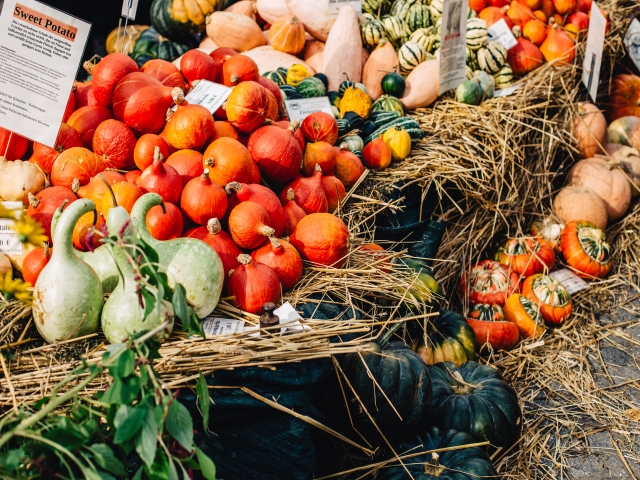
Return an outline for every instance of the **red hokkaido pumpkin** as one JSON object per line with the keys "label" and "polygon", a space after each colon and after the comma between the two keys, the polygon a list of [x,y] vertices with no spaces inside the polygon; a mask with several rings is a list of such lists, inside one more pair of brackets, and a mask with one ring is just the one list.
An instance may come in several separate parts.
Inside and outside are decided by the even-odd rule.
{"label": "red hokkaido pumpkin", "polygon": [[[123,207],[129,214],[137,200],[145,193],[136,185],[125,181],[116,184],[111,187],[114,194],[117,206]],[[103,196],[102,209],[102,214],[106,217],[110,209],[114,207],[113,198],[111,194],[106,194]]]}
{"label": "red hokkaido pumpkin", "polygon": [[280,297],[280,281],[276,273],[269,267],[258,262],[253,261],[249,255],[241,254],[237,259],[240,264],[233,272],[228,281],[227,288],[228,294],[234,297],[233,301],[234,305],[244,311],[255,314],[261,312],[264,303],[277,303]]}
{"label": "red hokkaido pumpkin", "polygon": [[134,152],[136,145],[136,139],[131,129],[121,122],[116,120],[111,119],[103,121],[96,129],[93,138],[93,150],[96,155],[100,157],[105,168],[110,168],[122,170],[127,170],[135,167],[134,156]]}
{"label": "red hokkaido pumpkin", "polygon": [[180,202],[181,209],[187,218],[198,225],[206,225],[211,218],[221,218],[227,210],[228,202],[225,192],[221,187],[209,178],[209,169],[205,168],[203,173],[200,177],[190,180],[185,186]]}
{"label": "red hokkaido pumpkin", "polygon": [[96,210],[101,213],[102,202],[104,195],[108,193],[108,188],[106,182],[111,186],[121,182],[126,181],[125,177],[121,174],[115,171],[104,171],[95,176],[84,186],[80,187],[77,191],[77,196],[81,198],[90,198],[96,205]]}
{"label": "red hokkaido pumpkin", "polygon": [[126,76],[117,84],[113,96],[113,111],[115,118],[123,122],[135,131],[141,133],[159,133],[164,129],[167,110],[173,106],[174,102],[171,94],[172,88],[164,85],[159,81],[151,76],[140,72],[135,72]]}
{"label": "red hokkaido pumpkin", "polygon": [[138,185],[137,184],[137,182],[142,173],[141,171],[136,169],[128,172],[124,175],[126,181],[130,183]]}
{"label": "red hokkaido pumpkin", "polygon": [[540,51],[547,62],[557,61],[560,63],[571,63],[575,57],[575,46],[574,42],[565,31],[553,24],[548,30],[547,36],[540,48]]}
{"label": "red hokkaido pumpkin", "polygon": [[525,23],[534,18],[533,11],[525,4],[521,3],[517,0],[513,0],[510,4],[507,12],[507,16],[512,20],[513,24],[522,27]]}
{"label": "red hokkaido pumpkin", "polygon": [[201,153],[194,150],[184,149],[186,150],[180,150],[167,157],[166,164],[173,167],[181,176],[183,188],[189,181],[202,175],[204,171],[203,162],[203,156]]}
{"label": "red hokkaido pumpkin", "polygon": [[243,55],[236,55],[226,59],[223,65],[223,71],[222,76],[224,85],[231,87],[247,81],[259,82],[260,76],[259,69],[255,61],[247,56]]}
{"label": "red hokkaido pumpkin", "polygon": [[158,240],[171,240],[180,237],[183,231],[183,220],[182,215],[177,206],[169,202],[164,202],[166,213],[163,210],[161,205],[157,205],[153,207],[148,211],[146,219],[146,226],[153,237]]}
{"label": "red hokkaido pumpkin", "polygon": [[29,283],[31,286],[35,286],[40,273],[49,262],[51,257],[52,249],[50,249],[49,244],[45,243],[43,247],[39,247],[32,250],[25,256],[22,267],[22,274],[24,281]]}
{"label": "red hokkaido pumpkin", "polygon": [[517,41],[517,44],[508,51],[508,61],[515,75],[523,76],[541,66],[543,62],[543,56],[539,48],[534,44],[528,40],[520,36],[521,31],[519,26],[514,26],[513,31]]}
{"label": "red hokkaido pumpkin", "polygon": [[163,201],[178,204],[182,189],[182,180],[180,174],[172,167],[165,164],[164,157],[160,154],[159,149],[156,149],[155,156],[153,164],[146,168],[142,173],[137,183],[143,193],[147,193],[151,192],[156,193],[162,197]]}
{"label": "red hokkaido pumpkin", "polygon": [[591,10],[592,0],[577,0],[576,5],[576,10],[588,14]]}
{"label": "red hokkaido pumpkin", "polygon": [[274,123],[284,129],[289,129],[292,123],[299,126],[294,130],[294,136],[298,142],[300,146],[301,151],[304,152],[306,143],[305,138],[300,128],[300,124],[298,120],[294,120],[293,122],[289,122],[288,120],[282,120]]}
{"label": "red hokkaido pumpkin", "polygon": [[73,85],[65,110],[64,114],[63,115],[62,121],[64,124],[75,110],[76,108],[76,99],[75,95],[76,87],[77,86]]}
{"label": "red hokkaido pumpkin", "polygon": [[275,233],[274,229],[270,227],[270,219],[267,211],[260,205],[254,202],[241,202],[231,210],[228,221],[229,231],[234,241],[239,247],[247,249],[255,249],[263,243],[266,237],[272,237]]}
{"label": "red hokkaido pumpkin", "polygon": [[253,161],[248,149],[239,142],[231,138],[223,137],[214,141],[206,150],[203,156],[203,167],[210,169],[210,179],[222,187],[231,182],[249,183],[253,169]]}
{"label": "red hokkaido pumpkin", "polygon": [[239,53],[233,49],[226,47],[221,47],[212,51],[209,55],[213,59],[219,73],[216,79],[216,83],[223,83],[222,78],[222,74],[223,66],[226,60],[234,56],[239,55]]}
{"label": "red hokkaido pumpkin", "polygon": [[15,133],[0,127],[0,156],[4,156],[8,160],[20,160],[25,154],[29,145],[29,140]]}
{"label": "red hokkaido pumpkin", "polygon": [[553,0],[553,2],[556,12],[562,15],[570,13],[575,10],[577,4],[577,0]]}
{"label": "red hokkaido pumpkin", "polygon": [[542,0],[518,0],[521,4],[525,5],[530,9],[533,11],[538,9],[541,6]]}
{"label": "red hokkaido pumpkin", "polygon": [[249,183],[252,184],[260,184],[262,180],[261,174],[258,166],[254,161],[253,163],[252,173],[251,175]]}
{"label": "red hokkaido pumpkin", "polygon": [[579,31],[584,31],[588,30],[589,26],[589,18],[587,14],[581,11],[577,11],[568,16],[565,23],[565,27],[569,25],[573,25],[577,26]]}
{"label": "red hokkaido pumpkin", "polygon": [[52,186],[41,191],[36,195],[29,194],[29,206],[27,210],[27,215],[41,224],[45,231],[45,235],[51,240],[52,239],[51,230],[51,221],[56,210],[64,204],[69,204],[76,200],[76,196],[70,188],[59,186]]}
{"label": "red hokkaido pumpkin", "polygon": [[487,6],[489,7],[493,7],[502,8],[509,5],[509,0],[488,0],[487,2]]}
{"label": "red hokkaido pumpkin", "polygon": [[276,100],[279,112],[281,111],[284,105],[284,101],[282,95],[282,93],[278,85],[273,81],[263,76],[259,76],[258,83],[268,90],[269,92],[273,94]]}
{"label": "red hokkaido pumpkin", "polygon": [[51,181],[53,185],[72,188],[75,179],[79,182],[79,185],[86,185],[95,175],[104,170],[104,166],[101,161],[94,153],[87,149],[82,147],[72,147],[59,155],[54,162],[51,171]]}
{"label": "red hokkaido pumpkin", "polygon": [[292,234],[289,241],[305,260],[318,264],[340,268],[344,265],[349,249],[349,231],[343,221],[331,214],[325,213],[309,214],[300,220]]}
{"label": "red hokkaido pumpkin", "polygon": [[[264,125],[266,120],[276,121],[277,117],[277,105],[275,105],[275,98],[271,95],[269,91],[256,82],[252,81],[245,81],[235,87],[228,98],[226,105],[226,112],[229,122],[242,133],[250,133]],[[273,105],[270,104],[270,96],[273,103]]]}
{"label": "red hokkaido pumpkin", "polygon": [[390,149],[380,135],[378,138],[368,143],[364,148],[362,161],[366,167],[375,170],[385,170],[391,163],[392,158]]}
{"label": "red hokkaido pumpkin", "polygon": [[307,141],[312,142],[327,142],[332,145],[334,145],[338,138],[338,128],[337,123],[334,117],[324,112],[315,112],[305,118],[301,126],[301,131]]}
{"label": "red hokkaido pumpkin", "polygon": [[[324,213],[328,212],[328,200],[322,186],[322,172],[319,166],[316,166],[316,170],[311,177],[299,177],[287,185],[282,192],[284,196],[289,188],[293,189],[295,201],[307,214],[318,213]],[[286,200],[286,195],[281,198],[283,204]]]}
{"label": "red hokkaido pumpkin", "polygon": [[213,82],[216,80],[218,73],[218,67],[211,57],[198,49],[193,49],[185,53],[182,57],[180,63],[180,70],[189,84],[193,85],[194,82],[198,80],[208,80]]}
{"label": "red hokkaido pumpkin", "polygon": [[55,159],[63,152],[70,148],[83,146],[80,134],[72,127],[66,123],[62,123],[58,134],[54,148],[51,148],[34,141],[33,150],[33,154],[30,160],[38,165],[46,174],[50,174]]}
{"label": "red hokkaido pumpkin", "polygon": [[334,176],[322,176],[322,186],[328,201],[328,212],[333,213],[339,206],[346,196],[345,186],[341,180]]}
{"label": "red hokkaido pumpkin", "polygon": [[293,288],[301,277],[303,272],[303,267],[302,260],[298,252],[290,243],[283,239],[279,239],[271,236],[268,241],[263,246],[252,252],[251,256],[254,261],[261,263],[271,268],[276,274],[282,284],[283,289],[286,290]]}
{"label": "red hokkaido pumpkin", "polygon": [[510,29],[514,28],[513,27],[513,23],[509,17],[505,12],[503,8],[492,6],[490,6],[483,9],[478,15],[480,19],[484,20],[488,27],[489,27],[498,21],[504,19]]}
{"label": "red hokkaido pumpkin", "polygon": [[284,182],[294,179],[299,172],[302,161],[302,151],[294,133],[299,127],[299,122],[292,122],[287,130],[277,125],[271,125],[260,128],[251,134],[248,144],[248,148],[252,158],[257,164],[262,175],[269,181]]}
{"label": "red hokkaido pumpkin", "polygon": [[485,8],[487,4],[487,0],[470,0],[469,4],[469,8],[473,10],[477,13],[481,11]]}
{"label": "red hokkaido pumpkin", "polygon": [[69,118],[67,123],[79,133],[84,147],[87,148],[92,148],[92,145],[94,133],[98,126],[104,121],[113,118],[111,110],[101,106],[85,106],[75,111]]}
{"label": "red hokkaido pumpkin", "polygon": [[547,34],[547,26],[542,22],[537,19],[533,19],[535,20],[530,20],[524,24],[523,33],[524,37],[529,40],[533,43],[538,46],[542,44],[546,38]]}
{"label": "red hokkaido pumpkin", "polygon": [[91,82],[92,81],[82,82],[75,81],[74,85],[76,88],[75,97],[76,103],[75,108],[76,110],[85,106],[97,106],[98,104],[93,93]]}
{"label": "red hokkaido pumpkin", "polygon": [[295,201],[295,195],[292,188],[288,188],[286,191],[286,201],[283,208],[285,214],[286,220],[285,235],[288,236],[292,234],[300,220],[306,216],[305,212]]}
{"label": "red hokkaido pumpkin", "polygon": [[140,69],[140,71],[149,75],[156,79],[161,83],[166,86],[174,88],[175,87],[185,90],[185,81],[183,76],[179,69],[174,65],[172,63],[165,60],[157,59],[152,59],[145,63]]}
{"label": "red hokkaido pumpkin", "polygon": [[138,67],[135,61],[127,55],[122,53],[113,53],[106,55],[97,65],[87,64],[87,71],[92,75],[92,90],[98,105],[105,107],[111,107],[113,103],[113,97],[117,84],[127,75],[134,72],[138,72]]}
{"label": "red hokkaido pumpkin", "polygon": [[89,251],[94,250],[102,245],[101,239],[104,238],[102,232],[105,227],[105,220],[103,216],[98,215],[94,215],[94,212],[88,212],[79,219],[74,227],[72,234],[72,242],[75,248],[80,251]]}
{"label": "red hokkaido pumpkin", "polygon": [[336,164],[336,149],[330,144],[326,142],[307,143],[303,156],[302,169],[303,175],[310,176],[314,173],[317,167],[319,167],[321,172],[326,175],[333,175]]}
{"label": "red hokkaido pumpkin", "polygon": [[343,183],[345,188],[351,188],[359,179],[364,172],[364,167],[362,161],[353,153],[349,149],[348,145],[343,144],[339,148],[335,146],[336,156],[334,175]]}
{"label": "red hokkaido pumpkin", "polygon": [[615,76],[612,81],[611,90],[608,100],[608,118],[610,122],[622,117],[629,116],[640,117],[640,77],[630,74],[620,74]]}
{"label": "red hokkaido pumpkin", "polygon": [[284,232],[286,224],[286,219],[284,210],[276,194],[270,189],[258,184],[245,184],[236,182],[232,182],[226,185],[225,190],[228,197],[229,206],[227,210],[231,211],[237,204],[250,201],[259,204],[267,211],[270,221],[269,225],[274,229],[274,236],[281,237]]}
{"label": "red hokkaido pumpkin", "polygon": [[182,90],[175,88],[172,93],[174,101],[177,106],[177,110],[172,113],[165,127],[165,131],[170,144],[177,150],[186,149],[200,150],[214,133],[214,121],[212,115],[206,108],[199,105],[191,105],[185,99]]}
{"label": "red hokkaido pumpkin", "polygon": [[212,142],[219,138],[226,137],[231,138],[235,140],[239,140],[238,134],[234,127],[230,123],[226,121],[214,121],[214,133],[210,140]]}
{"label": "red hokkaido pumpkin", "polygon": [[460,283],[460,290],[464,297],[468,297],[470,303],[475,304],[504,305],[506,300],[510,295],[519,291],[519,276],[506,266],[491,260],[483,260],[473,266],[461,276]]}
{"label": "red hokkaido pumpkin", "polygon": [[155,134],[145,134],[140,137],[137,142],[134,151],[134,161],[136,166],[142,171],[152,164],[154,160],[154,156],[155,148],[158,147],[162,156],[166,158],[170,156],[169,146],[163,138]]}
{"label": "red hokkaido pumpkin", "polygon": [[547,19],[550,19],[556,12],[555,7],[552,0],[542,0],[541,7],[540,5],[540,10],[544,13]]}
{"label": "red hokkaido pumpkin", "polygon": [[237,267],[239,264],[237,257],[242,254],[242,250],[238,247],[229,235],[223,231],[220,221],[217,218],[213,218],[208,221],[206,226],[201,226],[193,229],[186,233],[185,237],[190,238],[195,238],[203,241],[214,249],[222,261],[226,282],[229,272]]}

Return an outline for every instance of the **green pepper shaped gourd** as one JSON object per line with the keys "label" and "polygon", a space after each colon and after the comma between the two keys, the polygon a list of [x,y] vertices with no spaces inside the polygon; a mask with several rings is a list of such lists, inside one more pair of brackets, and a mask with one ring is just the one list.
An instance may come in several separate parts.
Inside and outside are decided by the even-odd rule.
{"label": "green pepper shaped gourd", "polygon": [[95,203],[88,199],[80,199],[70,204],[61,215],[53,237],[55,245],[50,261],[40,274],[34,290],[33,316],[37,329],[46,341],[51,342],[75,338],[93,333],[97,330],[101,311],[104,305],[102,283],[92,268],[77,256],[72,243],[73,228],[82,215],[95,210]]}

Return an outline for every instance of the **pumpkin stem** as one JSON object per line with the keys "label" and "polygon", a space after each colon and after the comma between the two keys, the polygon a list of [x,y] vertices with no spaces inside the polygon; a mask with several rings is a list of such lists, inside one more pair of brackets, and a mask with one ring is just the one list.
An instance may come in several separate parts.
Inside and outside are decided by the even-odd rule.
{"label": "pumpkin stem", "polygon": [[300,127],[301,126],[301,122],[299,119],[295,119],[289,124],[288,128],[291,132],[295,133]]}
{"label": "pumpkin stem", "polygon": [[241,184],[238,182],[229,182],[225,187],[225,191],[228,196],[230,196],[234,194],[234,193],[238,193],[242,188]]}
{"label": "pumpkin stem", "polygon": [[76,194],[77,194],[81,186],[79,180],[76,178],[73,179],[71,189],[75,195]]}
{"label": "pumpkin stem", "polygon": [[37,197],[30,192],[28,192],[28,200],[31,207],[35,209],[39,207],[40,201]]}
{"label": "pumpkin stem", "polygon": [[[118,206],[117,202],[116,197],[110,184],[109,183],[102,174],[102,173],[97,174],[99,175],[100,179],[104,182],[107,187],[111,197],[112,198],[113,206],[116,207]],[[159,152],[159,147],[155,147],[156,148]]]}
{"label": "pumpkin stem", "polygon": [[404,325],[404,322],[397,322],[391,327],[389,329],[376,343],[381,347],[379,348],[384,348],[388,342],[389,342],[392,337],[398,330],[400,328]]}
{"label": "pumpkin stem", "polygon": [[263,235],[267,237],[271,237],[275,234],[275,230],[269,226],[263,225],[263,226],[259,228],[259,232]]}
{"label": "pumpkin stem", "polygon": [[439,456],[437,452],[432,452],[430,462],[424,465],[424,473],[431,476],[439,477],[446,468],[440,464],[439,460]]}
{"label": "pumpkin stem", "polygon": [[344,142],[340,144],[340,149],[344,151],[346,150],[350,150],[349,145],[345,142]]}
{"label": "pumpkin stem", "polygon": [[207,168],[205,168],[202,175],[201,174],[201,178],[205,179],[209,179],[210,170]]}
{"label": "pumpkin stem", "polygon": [[287,192],[287,193],[286,197],[288,201],[292,201],[295,200],[295,194],[293,189],[291,188],[289,188]]}
{"label": "pumpkin stem", "polygon": [[299,19],[295,16],[293,16],[290,20],[292,24],[297,24],[299,21]]}
{"label": "pumpkin stem", "polygon": [[234,74],[230,78],[230,82],[233,84],[235,84],[239,82],[239,76]]}
{"label": "pumpkin stem", "polygon": [[211,15],[207,15],[205,19],[205,25],[208,25],[211,21]]}
{"label": "pumpkin stem", "polygon": [[90,61],[86,61],[83,63],[83,67],[87,73],[91,75],[94,68],[95,68],[95,64],[94,64]]}
{"label": "pumpkin stem", "polygon": [[176,105],[181,105],[185,100],[185,98],[184,93],[182,89],[178,87],[174,87],[171,92],[171,95],[173,100]]}
{"label": "pumpkin stem", "polygon": [[162,154],[161,155],[160,147],[156,146],[154,149],[154,162],[163,162],[164,158]]}
{"label": "pumpkin stem", "polygon": [[[214,159],[210,157],[205,160],[205,165],[209,167],[213,167],[215,163]],[[157,146],[156,148],[158,148]]]}
{"label": "pumpkin stem", "polygon": [[246,254],[241,254],[237,257],[237,261],[243,265],[247,265],[251,263],[252,259],[250,255]]}
{"label": "pumpkin stem", "polygon": [[517,25],[512,28],[512,32],[515,38],[518,38],[522,36],[522,34],[521,27]]}
{"label": "pumpkin stem", "polygon": [[211,218],[207,223],[207,229],[210,234],[214,235],[218,235],[221,231],[222,229],[220,221],[216,218]]}
{"label": "pumpkin stem", "polygon": [[278,249],[282,247],[282,245],[278,239],[274,237],[269,237],[270,242],[272,246],[274,249]]}
{"label": "pumpkin stem", "polygon": [[314,168],[314,172],[318,172],[322,174],[322,169],[321,167],[317,162]]}
{"label": "pumpkin stem", "polygon": [[458,394],[462,394],[466,395],[472,392],[476,389],[476,386],[465,382],[461,375],[458,371],[452,372],[447,368],[448,371],[451,376],[457,383],[457,385],[452,387],[453,391]]}
{"label": "pumpkin stem", "polygon": [[378,47],[384,47],[388,42],[387,38],[385,37],[382,37],[378,43]]}

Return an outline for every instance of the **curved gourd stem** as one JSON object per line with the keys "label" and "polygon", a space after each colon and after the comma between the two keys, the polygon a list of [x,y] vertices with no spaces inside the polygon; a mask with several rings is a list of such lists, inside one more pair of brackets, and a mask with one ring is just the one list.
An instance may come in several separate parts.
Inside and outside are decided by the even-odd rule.
{"label": "curved gourd stem", "polygon": [[378,339],[376,343],[381,347],[379,348],[384,348],[390,340],[395,333],[404,325],[404,322],[397,322],[379,339]]}
{"label": "curved gourd stem", "polygon": [[[98,174],[100,178],[104,183],[106,185],[112,199],[113,205],[114,207],[118,207],[116,197],[111,186],[102,174],[103,173]],[[95,221],[94,224],[95,226]]]}
{"label": "curved gourd stem", "polygon": [[59,255],[71,259],[77,258],[72,241],[72,236],[73,230],[76,224],[81,217],[88,212],[95,211],[95,203],[89,199],[80,199],[70,204],[63,212],[58,221],[54,236],[53,234],[55,248],[52,255],[55,256]]}
{"label": "curved gourd stem", "polygon": [[154,206],[161,205],[165,214],[167,211],[161,196],[155,193],[148,193],[141,196],[136,202],[131,212],[131,217],[137,237],[138,236],[143,240],[151,245],[156,244],[158,241],[152,237],[146,225],[146,217],[150,209]]}

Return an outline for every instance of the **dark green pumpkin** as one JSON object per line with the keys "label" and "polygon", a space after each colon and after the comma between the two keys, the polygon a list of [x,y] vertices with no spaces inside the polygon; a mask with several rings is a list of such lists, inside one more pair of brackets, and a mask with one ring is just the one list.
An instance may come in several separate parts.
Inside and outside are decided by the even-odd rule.
{"label": "dark green pumpkin", "polygon": [[313,98],[322,97],[326,95],[326,88],[322,80],[316,77],[308,77],[301,81],[296,88],[299,94],[306,98]]}
{"label": "dark green pumpkin", "polygon": [[[402,342],[394,342],[382,348],[376,343],[370,344],[372,351],[350,354],[345,357],[342,368],[348,380],[369,413],[385,436],[393,437],[424,428],[430,419],[429,409],[431,393],[431,385],[427,367],[419,356]],[[355,426],[368,434],[375,434],[375,429],[350,388],[345,386],[347,401]],[[388,401],[390,401],[403,419],[400,419]],[[369,377],[369,370],[378,385]],[[384,345],[389,334],[380,343]],[[394,328],[387,332],[393,334]],[[386,394],[387,400],[380,389]]]}
{"label": "dark green pumpkin", "polygon": [[201,0],[197,2],[184,2],[184,0],[154,0],[151,6],[151,23],[160,34],[172,40],[176,40],[188,35],[202,32],[205,28],[206,17],[216,11],[220,11],[225,8],[226,0]]}
{"label": "dark green pumpkin", "polygon": [[351,81],[347,79],[342,82],[339,86],[339,90],[338,92],[341,97],[343,96],[347,89],[352,87],[356,85],[355,82],[351,82]]}
{"label": "dark green pumpkin", "polygon": [[331,105],[339,109],[340,107],[340,103],[342,98],[339,93],[340,92],[334,91],[328,91],[327,95],[330,101]]}
{"label": "dark green pumpkin", "polygon": [[[434,276],[426,262],[419,259],[415,259],[407,257],[397,257],[393,260],[393,264],[406,272],[409,277],[407,280],[408,291],[405,296],[405,305],[411,310],[419,306],[425,305],[432,305],[440,294],[440,289]],[[403,293],[407,287],[399,286],[397,289]]]}
{"label": "dark green pumpkin", "polygon": [[413,348],[423,359],[429,365],[444,362],[451,362],[458,366],[475,358],[475,338],[473,330],[463,316],[452,311],[444,310],[427,325],[426,335],[422,331],[413,342]]}
{"label": "dark green pumpkin", "polygon": [[277,71],[268,71],[261,75],[264,77],[269,79],[273,81],[279,86],[282,87],[280,86],[286,85],[286,77],[283,77],[281,73]]}
{"label": "dark green pumpkin", "polygon": [[325,74],[321,73],[317,73],[313,76],[316,78],[320,79],[323,83],[326,89],[328,90],[329,81],[327,76]]}
{"label": "dark green pumpkin", "polygon": [[[484,449],[480,447],[470,447],[436,453],[425,453],[403,460],[405,467],[395,462],[390,463],[387,467],[380,469],[376,477],[377,480],[407,480],[407,468],[414,480],[478,480],[482,478],[499,478],[497,473],[493,467],[490,459]],[[410,440],[403,442],[396,446],[396,452],[408,452],[412,454],[478,443],[475,439],[468,434],[450,429],[442,431],[435,426],[431,426]]]}
{"label": "dark green pumpkin", "polygon": [[348,121],[352,130],[358,130],[362,129],[364,125],[364,121],[361,116],[354,112],[349,111],[344,114],[343,118]]}
{"label": "dark green pumpkin", "polygon": [[381,82],[381,86],[382,90],[385,94],[400,98],[404,92],[406,87],[406,83],[404,78],[399,73],[395,72],[391,72],[384,76]]}
{"label": "dark green pumpkin", "polygon": [[[337,119],[336,122],[338,126],[338,133],[340,137],[344,136],[345,135],[351,131],[351,127],[349,121],[344,119]],[[340,141],[337,142],[340,143]]]}
{"label": "dark green pumpkin", "polygon": [[516,393],[502,378],[497,369],[487,366],[483,366],[473,361],[462,364],[459,368],[449,361],[427,367],[431,374],[433,392],[430,411],[433,423],[442,429],[453,429],[469,433],[478,441],[489,440],[494,447],[508,448],[518,441],[522,427],[522,416]]}
{"label": "dark green pumpkin", "polygon": [[152,59],[159,59],[171,62],[178,58],[188,51],[197,47],[199,43],[197,37],[190,35],[178,41],[172,41],[164,37],[157,32],[154,27],[150,27],[141,34],[137,40],[130,55],[136,62],[140,66]]}

